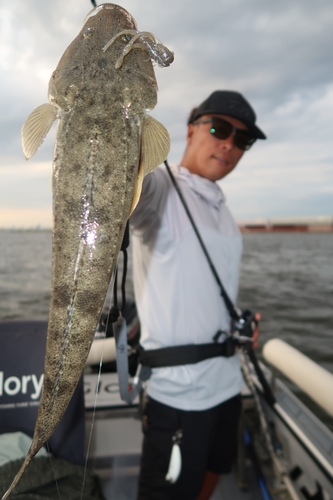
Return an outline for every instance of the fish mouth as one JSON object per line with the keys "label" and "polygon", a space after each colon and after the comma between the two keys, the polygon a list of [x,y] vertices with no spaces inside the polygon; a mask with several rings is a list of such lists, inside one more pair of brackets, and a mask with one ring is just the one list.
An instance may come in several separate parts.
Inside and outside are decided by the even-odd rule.
{"label": "fish mouth", "polygon": [[89,19],[97,15],[103,10],[112,10],[116,9],[119,13],[123,14],[126,19],[129,23],[133,25],[133,29],[137,30],[137,26],[136,22],[129,12],[127,10],[120,6],[115,4],[109,3],[105,3],[107,4],[102,4],[92,9],[87,15],[84,21],[83,26],[85,26],[85,25]]}

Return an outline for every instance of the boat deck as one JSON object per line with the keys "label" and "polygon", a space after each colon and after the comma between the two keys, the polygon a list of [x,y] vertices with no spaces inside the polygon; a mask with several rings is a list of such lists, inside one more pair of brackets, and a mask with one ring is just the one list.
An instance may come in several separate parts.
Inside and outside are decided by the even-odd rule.
{"label": "boat deck", "polygon": [[[120,400],[118,391],[117,374],[103,374],[99,382],[99,392],[95,412],[93,408],[95,404],[94,388],[96,383],[95,375],[89,375],[85,377],[86,394],[86,440],[89,459],[88,464],[100,478],[102,489],[106,499],[129,500],[136,500],[142,438],[141,427],[137,405],[128,406]],[[239,475],[234,472],[222,477],[213,495],[211,500],[261,500],[263,496],[260,487],[260,480],[254,466],[253,459],[243,447],[239,450],[240,460]]]}
{"label": "boat deck", "polygon": [[[246,491],[242,491],[237,484],[235,473],[230,473],[230,474],[223,476],[219,482],[216,489],[210,500],[262,500],[262,495],[258,484],[254,476],[250,473],[249,478],[250,480],[248,489]],[[106,500],[112,499],[123,500],[135,500],[137,493],[137,482],[138,478],[137,474],[136,475],[105,479],[102,480],[102,487]]]}
{"label": "boat deck", "polygon": [[[233,473],[222,477],[211,500],[231,499],[236,500],[290,500],[292,494],[294,499],[318,499],[333,500],[333,434],[285,386],[281,381],[276,380],[274,392],[277,402],[277,409],[269,407],[260,393],[260,383],[257,388],[261,400],[261,404],[269,423],[274,449],[284,466],[293,490],[288,491],[285,485],[277,478],[259,421],[253,397],[246,387],[243,392],[243,409],[239,435],[238,456]],[[129,406],[120,400],[117,373],[102,373],[99,382],[96,374],[85,374],[86,430],[86,440],[89,466],[100,478],[106,499],[134,500],[136,497],[142,439],[141,426],[137,405]],[[99,387],[95,410],[96,388],[97,382]],[[270,371],[265,374],[270,379]]]}

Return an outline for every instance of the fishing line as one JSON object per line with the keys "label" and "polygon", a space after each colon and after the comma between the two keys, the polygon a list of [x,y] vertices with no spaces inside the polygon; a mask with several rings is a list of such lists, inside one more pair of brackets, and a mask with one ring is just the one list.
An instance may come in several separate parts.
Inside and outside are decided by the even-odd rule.
{"label": "fishing line", "polygon": [[94,403],[92,415],[92,420],[90,428],[88,441],[87,446],[85,462],[84,471],[83,481],[81,493],[81,500],[83,500],[84,488],[86,479],[88,464],[89,453],[92,439],[95,418],[96,414],[97,402],[101,379],[101,371],[103,363],[104,348],[105,344],[106,334],[110,314],[111,310],[112,296],[112,292],[111,294],[108,292],[114,288],[114,284],[116,280],[117,270],[118,267],[116,263],[115,269],[112,275],[109,285],[105,301],[107,305],[107,309],[108,311],[105,323],[104,329],[104,333],[102,349],[97,378]]}
{"label": "fishing line", "polygon": [[[101,357],[99,365],[99,368],[95,393],[95,397],[92,418],[92,422],[90,428],[86,454],[84,470],[83,481],[81,493],[81,500],[83,499],[84,489],[85,484],[88,465],[88,459],[91,443],[93,431],[97,404],[97,400],[99,391],[101,376],[101,370],[103,362],[103,358],[105,341],[106,328],[105,327],[104,335],[102,351]],[[107,321],[106,324],[107,326]]]}
{"label": "fishing line", "polygon": [[57,479],[55,470],[54,465],[52,458],[52,453],[50,452],[49,443],[47,440],[46,444],[48,453],[49,453],[50,460],[52,469],[54,476],[56,487],[59,499],[60,500],[61,500],[61,497],[59,488]]}

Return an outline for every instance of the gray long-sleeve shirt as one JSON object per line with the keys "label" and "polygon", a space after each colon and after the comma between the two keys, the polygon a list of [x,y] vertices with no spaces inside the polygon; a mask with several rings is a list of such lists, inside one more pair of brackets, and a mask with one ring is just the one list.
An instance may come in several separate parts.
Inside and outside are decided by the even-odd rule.
{"label": "gray long-sleeve shirt", "polygon": [[[146,349],[153,349],[175,345],[209,343],[217,331],[229,329],[229,316],[215,280],[185,211],[164,167],[159,167],[145,178],[142,195],[138,205],[131,218],[135,296],[141,323],[141,344]],[[190,173],[184,166],[173,169],[183,194],[224,286],[232,300],[236,302],[242,245],[241,234],[226,205],[224,195],[216,183]],[[238,355],[229,358],[219,357],[189,365],[155,369],[147,384],[147,392],[153,398],[167,405],[184,410],[202,410],[210,408],[238,394],[243,384]]]}

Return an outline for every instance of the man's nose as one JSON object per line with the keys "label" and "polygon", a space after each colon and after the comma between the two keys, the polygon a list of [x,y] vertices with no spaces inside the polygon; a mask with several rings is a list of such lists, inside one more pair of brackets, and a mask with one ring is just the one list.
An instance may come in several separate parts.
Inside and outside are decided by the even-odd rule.
{"label": "man's nose", "polygon": [[221,148],[230,150],[235,147],[234,140],[234,136],[235,132],[233,132],[225,139],[220,141]]}

